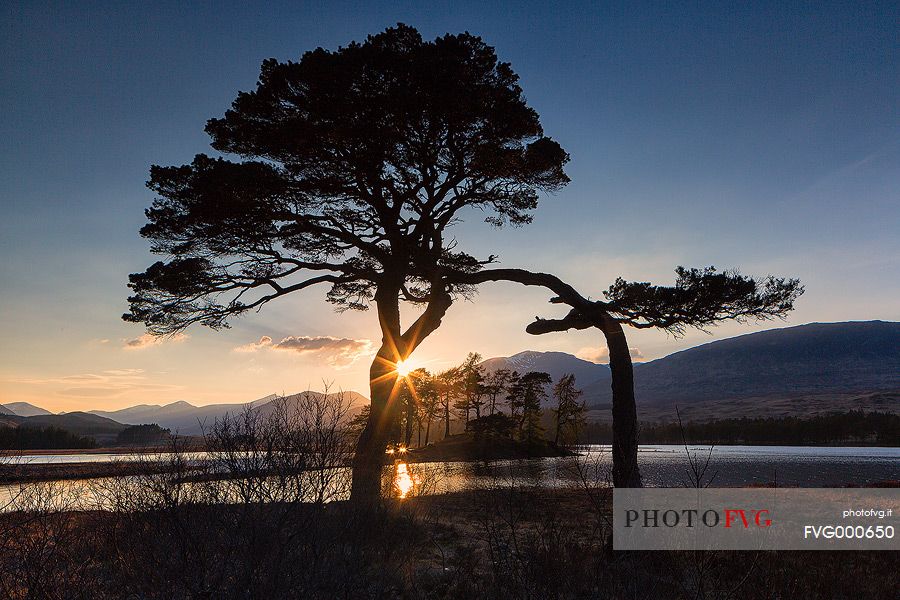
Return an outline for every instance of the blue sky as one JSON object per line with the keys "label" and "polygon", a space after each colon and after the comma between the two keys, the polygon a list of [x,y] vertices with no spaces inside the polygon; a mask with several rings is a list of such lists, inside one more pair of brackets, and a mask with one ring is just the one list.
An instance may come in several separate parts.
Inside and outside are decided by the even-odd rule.
{"label": "blue sky", "polygon": [[[463,247],[500,255],[504,265],[548,269],[596,297],[616,277],[667,282],[675,265],[737,267],[748,273],[798,276],[808,289],[788,323],[866,319],[900,320],[900,156],[896,3],[701,3],[683,7],[667,3],[386,3],[197,3],[67,3],[5,2],[2,7],[0,74],[3,118],[0,122],[0,283],[0,401],[29,400],[52,409],[111,408],[142,402],[248,400],[274,392],[293,392],[324,380],[365,392],[367,360],[347,361],[318,353],[234,350],[263,337],[324,336],[363,341],[379,335],[373,314],[335,315],[315,289],[238,321],[226,333],[192,329],[181,342],[127,347],[144,332],[118,319],[125,307],[127,273],[143,270],[153,260],[137,231],[153,195],[144,186],[150,164],[180,164],[209,149],[204,122],[223,113],[238,91],[253,88],[263,58],[293,59],[317,45],[332,49],[401,21],[417,27],[426,38],[467,30],[480,35],[519,73],[528,101],[540,113],[546,131],[570,152],[570,186],[543,201],[531,226],[520,230],[491,230],[475,215],[455,232]],[[588,331],[531,338],[522,329],[533,314],[551,314],[542,292],[498,284],[484,289],[474,303],[460,303],[415,356],[426,366],[438,369],[462,358],[469,348],[491,357],[529,349],[596,353],[602,341]],[[676,340],[656,332],[634,332],[629,339],[647,360],[686,347],[775,325],[729,325]]]}

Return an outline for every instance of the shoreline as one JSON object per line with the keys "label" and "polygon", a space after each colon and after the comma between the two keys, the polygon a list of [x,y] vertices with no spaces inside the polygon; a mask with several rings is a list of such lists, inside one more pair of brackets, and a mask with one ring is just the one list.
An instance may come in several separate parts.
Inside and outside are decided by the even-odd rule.
{"label": "shoreline", "polygon": [[[24,449],[20,450],[8,449],[0,450],[0,459],[36,456],[101,455],[105,454],[121,456],[136,454],[170,454],[176,452],[168,446],[162,447],[146,446],[148,447],[106,447],[86,449],[79,448],[63,449]],[[900,449],[898,444],[855,443],[851,444],[835,443],[824,444],[752,443],[697,441],[688,441],[688,447],[698,446],[724,448],[762,447],[809,448],[813,449],[822,448],[867,449],[877,448],[892,449]],[[656,452],[652,447],[665,446],[684,448],[684,443],[664,442],[645,442],[638,445],[638,452]],[[564,456],[577,454],[583,448],[597,446],[612,446],[609,442],[592,442],[568,446],[573,450],[571,454],[545,455],[549,456]],[[413,458],[424,449],[434,445],[430,443],[428,447],[412,448],[407,452],[411,462],[427,462]],[[177,452],[207,452],[203,447],[180,448]],[[462,459],[443,459],[442,462],[469,462],[476,459],[460,458]],[[532,458],[539,458],[544,455],[536,455]]]}
{"label": "shoreline", "polygon": [[[141,454],[166,454],[174,452],[170,446],[114,446],[110,447],[59,449],[24,449],[20,450],[8,449],[0,450],[0,458],[27,456],[83,455],[98,455],[107,454],[118,455]],[[188,447],[177,450],[183,452],[205,451],[201,449]]]}

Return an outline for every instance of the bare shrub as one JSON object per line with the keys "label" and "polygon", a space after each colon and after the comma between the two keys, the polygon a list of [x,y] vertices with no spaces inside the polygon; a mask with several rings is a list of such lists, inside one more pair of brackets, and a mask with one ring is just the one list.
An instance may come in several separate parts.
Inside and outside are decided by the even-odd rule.
{"label": "bare shrub", "polygon": [[350,404],[342,394],[329,394],[326,386],[324,393],[307,392],[294,396],[277,398],[264,406],[265,412],[248,407],[241,413],[217,420],[205,436],[211,472],[221,474],[231,485],[221,488],[233,494],[235,502],[310,502],[320,505],[330,501],[346,498],[349,493],[349,475],[347,468],[352,457],[354,441],[347,429]]}
{"label": "bare shrub", "polygon": [[93,598],[99,587],[99,581],[96,577],[96,560],[88,549],[95,539],[82,528],[83,514],[72,510],[74,496],[68,488],[68,482],[21,483],[0,517],[0,597],[13,600],[39,598],[44,599]]}

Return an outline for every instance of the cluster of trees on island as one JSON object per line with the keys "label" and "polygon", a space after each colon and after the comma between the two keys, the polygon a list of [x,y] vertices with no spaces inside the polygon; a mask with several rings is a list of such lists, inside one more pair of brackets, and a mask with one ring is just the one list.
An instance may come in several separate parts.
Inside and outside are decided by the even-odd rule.
{"label": "cluster of trees on island", "polygon": [[[398,382],[398,389],[389,411],[388,442],[409,448],[426,446],[431,442],[450,436],[452,432],[471,431],[477,434],[492,434],[528,442],[540,441],[548,434],[544,425],[547,416],[551,416],[549,438],[556,444],[574,444],[583,425],[586,408],[580,398],[582,391],[576,388],[574,375],[566,374],[555,382],[548,373],[537,371],[519,372],[514,370],[500,369],[487,372],[481,362],[481,355],[471,352],[459,366],[435,373],[422,368],[410,372]],[[361,434],[370,418],[371,408],[367,407],[353,419],[352,428]],[[552,407],[547,415],[542,407],[549,399]]]}

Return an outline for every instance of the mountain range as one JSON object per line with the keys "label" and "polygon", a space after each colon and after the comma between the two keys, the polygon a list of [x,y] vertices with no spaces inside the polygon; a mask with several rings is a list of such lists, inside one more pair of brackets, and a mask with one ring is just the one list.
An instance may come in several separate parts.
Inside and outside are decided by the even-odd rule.
{"label": "mountain range", "polygon": [[[89,413],[111,419],[121,423],[134,424],[156,423],[162,427],[185,434],[198,433],[204,426],[209,425],[216,419],[230,413],[235,414],[242,410],[245,404],[214,404],[202,406],[195,406],[183,400],[163,405],[154,405],[144,404],[113,411],[90,410]],[[273,394],[248,403],[251,407],[262,405],[277,397]]]}
{"label": "mountain range", "polygon": [[53,414],[52,412],[26,402],[12,402],[0,406],[0,414],[7,414],[27,417]]}
{"label": "mountain range", "polygon": [[[634,368],[636,400],[642,418],[673,418],[676,406],[689,418],[762,415],[777,416],[854,408],[900,412],[900,322],[870,321],[866,322],[816,323],[748,334],[697,346],[647,363],[636,363]],[[533,370],[549,372],[555,380],[565,373],[573,373],[588,405],[597,409],[608,409],[611,402],[609,366],[592,363],[564,353],[527,351],[510,357],[487,359],[483,364],[490,370],[505,368],[522,372]]]}
{"label": "mountain range", "polygon": [[[262,398],[246,403],[215,404],[200,406],[195,406],[183,400],[164,405],[139,405],[115,411],[88,411],[93,414],[111,419],[121,423],[132,424],[154,423],[183,435],[197,435],[208,429],[215,421],[228,415],[237,416],[248,406],[264,416],[270,414],[274,408],[272,401],[279,396],[271,394]],[[343,398],[356,408],[369,403],[367,398],[355,392],[345,392]],[[286,397],[288,401],[296,400],[301,394]],[[318,396],[322,395],[318,392],[304,392]]]}
{"label": "mountain range", "polygon": [[[54,427],[65,430],[77,435],[94,437],[101,444],[113,442],[119,432],[125,429],[126,425],[104,417],[84,412],[76,411],[63,414],[39,414],[28,416],[15,415],[8,412],[0,414],[0,427],[17,427],[40,428]],[[32,411],[26,407],[27,411]]]}
{"label": "mountain range", "polygon": [[[94,410],[85,412],[78,411],[56,414],[26,403],[0,405],[0,426],[27,427],[58,427],[80,435],[89,435],[105,442],[130,425],[154,423],[183,435],[197,435],[210,428],[216,421],[229,415],[236,416],[249,407],[264,417],[273,413],[276,408],[273,402],[279,396],[273,394],[251,402],[195,406],[183,400],[164,405],[139,405],[115,411]],[[351,404],[348,416],[356,415],[369,400],[356,392],[343,393],[343,400]],[[323,394],[319,392],[304,392],[285,397],[287,403],[296,402],[306,393],[319,398]],[[12,412],[11,407],[19,408],[23,413]]]}
{"label": "mountain range", "polygon": [[[639,417],[645,420],[672,420],[677,406],[682,418],[700,420],[731,417],[801,415],[834,410],[862,409],[900,412],[900,322],[871,321],[865,322],[819,323],[763,331],[707,343],[650,362],[635,364],[635,388]],[[39,407],[23,402],[0,404],[0,423],[25,423],[36,426],[56,425],[73,431],[114,433],[127,424],[154,423],[185,435],[198,434],[223,415],[239,413],[247,404],[263,413],[272,411],[274,394],[246,404],[219,404],[196,406],[184,401],[162,405],[139,405],[115,411],[93,411],[55,415]],[[567,373],[574,374],[589,410],[590,420],[608,420],[611,401],[609,368],[565,353],[526,351],[507,357],[489,358],[482,363],[487,370],[545,371],[555,380]],[[353,391],[344,396],[359,410],[369,399]]]}

